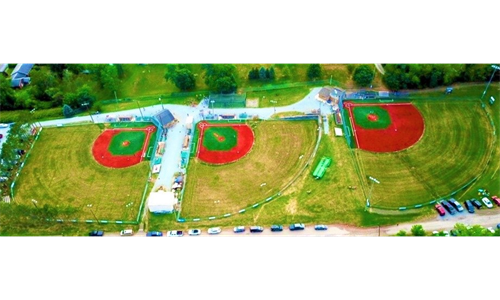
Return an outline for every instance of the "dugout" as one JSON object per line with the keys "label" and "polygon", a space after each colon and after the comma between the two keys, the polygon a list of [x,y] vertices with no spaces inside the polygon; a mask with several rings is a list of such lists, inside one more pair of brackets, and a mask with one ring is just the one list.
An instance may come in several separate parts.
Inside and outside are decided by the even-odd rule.
{"label": "dugout", "polygon": [[174,116],[168,109],[164,109],[154,116],[155,119],[160,123],[161,127],[165,130],[165,129],[173,127],[178,121]]}

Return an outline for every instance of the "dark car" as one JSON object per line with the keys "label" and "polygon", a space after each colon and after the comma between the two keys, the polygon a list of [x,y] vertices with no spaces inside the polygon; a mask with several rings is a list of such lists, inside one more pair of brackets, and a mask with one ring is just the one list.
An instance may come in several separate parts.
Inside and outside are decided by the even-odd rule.
{"label": "dark car", "polygon": [[465,206],[469,213],[473,213],[475,212],[474,207],[471,201],[470,200],[466,200],[464,203]]}
{"label": "dark car", "polygon": [[483,205],[480,201],[474,198],[472,199],[471,200],[472,204],[478,209],[481,209]]}
{"label": "dark car", "polygon": [[250,228],[250,232],[254,233],[263,232],[264,228],[260,226],[251,226]]}
{"label": "dark car", "polygon": [[90,236],[103,236],[104,232],[100,230],[94,230],[90,232],[89,235]]}
{"label": "dark car", "polygon": [[274,232],[281,232],[283,230],[283,226],[281,225],[272,225],[271,227],[271,231]]}
{"label": "dark car", "polygon": [[439,203],[452,215],[454,215],[456,212],[452,205],[447,202],[449,201],[443,200]]}
{"label": "dark car", "polygon": [[460,203],[455,199],[453,198],[451,198],[448,200],[448,204],[449,203],[459,212],[460,212],[464,211],[464,209]]}
{"label": "dark car", "polygon": [[289,228],[292,231],[300,230],[304,230],[305,229],[305,225],[301,223],[297,223],[295,224],[291,224]]}
{"label": "dark car", "polygon": [[159,237],[163,236],[162,232],[160,231],[150,231],[148,232],[147,232],[146,236]]}
{"label": "dark car", "polygon": [[445,208],[444,210],[443,206],[438,203],[438,204],[435,205],[435,208],[438,212],[440,216],[444,216],[445,214]]}

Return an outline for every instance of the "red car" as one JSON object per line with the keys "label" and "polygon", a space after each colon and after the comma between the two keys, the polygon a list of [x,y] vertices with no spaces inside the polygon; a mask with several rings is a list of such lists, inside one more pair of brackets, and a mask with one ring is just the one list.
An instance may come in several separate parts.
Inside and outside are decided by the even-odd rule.
{"label": "red car", "polygon": [[499,207],[500,205],[500,198],[496,196],[492,196],[491,199],[492,197],[493,202],[497,204]]}
{"label": "red car", "polygon": [[444,206],[439,205],[441,204],[436,204],[435,207],[438,212],[440,216],[444,216],[445,215],[445,211],[443,207]]}

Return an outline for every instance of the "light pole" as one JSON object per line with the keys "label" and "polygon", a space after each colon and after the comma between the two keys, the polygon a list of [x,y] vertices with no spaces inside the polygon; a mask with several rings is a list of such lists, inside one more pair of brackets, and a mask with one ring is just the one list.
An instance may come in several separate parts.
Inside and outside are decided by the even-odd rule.
{"label": "light pole", "polygon": [[118,102],[116,90],[115,92],[114,90],[115,102],[117,106],[117,111],[119,111],[119,107]]}
{"label": "light pole", "polygon": [[39,209],[37,205],[38,201],[37,203],[37,200],[33,199],[31,200],[34,206],[35,206],[38,211]]}
{"label": "light pole", "polygon": [[375,178],[371,176],[368,176],[368,178],[372,183],[371,187],[370,188],[369,194],[366,200],[365,212],[370,206],[369,198],[370,200],[372,192],[373,191],[374,183],[380,184],[380,181]]}
{"label": "light pole", "polygon": [[214,115],[215,114],[214,111],[214,106],[215,100],[210,100],[210,102],[212,105],[212,114]]}
{"label": "light pole", "polygon": [[139,104],[139,101],[136,101],[137,105],[138,105],[139,111],[143,120],[144,120],[143,114],[141,108]]}
{"label": "light pole", "polygon": [[93,123],[95,123],[93,118],[89,111],[89,106],[88,108],[89,103],[87,102],[83,103],[82,102],[81,106],[85,106],[87,109],[87,111]]}
{"label": "light pole", "polygon": [[500,67],[496,65],[492,65],[490,66],[494,69],[489,81],[481,97],[481,101],[485,95],[490,84],[493,78],[496,71],[496,70],[500,70]]}
{"label": "light pole", "polygon": [[[275,104],[278,102],[275,100],[270,100],[271,103]],[[276,105],[274,105],[274,113],[276,113]]]}
{"label": "light pole", "polygon": [[161,104],[162,108],[163,111],[164,109],[164,108],[161,97],[159,97],[159,100]]}
{"label": "light pole", "polygon": [[87,204],[87,206],[93,215],[99,225],[99,221],[94,212],[92,209],[92,204]]}

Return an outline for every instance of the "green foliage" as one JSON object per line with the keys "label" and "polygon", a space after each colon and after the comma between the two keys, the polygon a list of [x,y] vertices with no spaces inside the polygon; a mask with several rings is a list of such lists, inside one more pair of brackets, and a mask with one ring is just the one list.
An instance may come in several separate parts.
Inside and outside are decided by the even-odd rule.
{"label": "green foliage", "polygon": [[398,236],[406,236],[407,235],[406,231],[402,230],[401,230],[395,235]]}
{"label": "green foliage", "polygon": [[9,110],[19,108],[16,104],[16,97],[14,91],[11,87],[10,84],[10,78],[4,78],[0,74],[0,109],[5,110]]}
{"label": "green foliage", "polygon": [[268,70],[268,78],[272,80],[274,80],[276,76],[275,71],[273,67],[270,67]]}
{"label": "green foliage", "polygon": [[218,93],[231,93],[235,92],[237,87],[236,78],[236,68],[234,65],[226,64],[208,64],[202,66],[205,70],[205,82],[211,91]]}
{"label": "green foliage", "polygon": [[413,236],[425,236],[426,234],[425,230],[423,229],[422,225],[413,225],[411,229],[411,232]]}
{"label": "green foliage", "polygon": [[249,71],[248,78],[250,80],[254,80],[259,78],[259,72],[257,68],[253,68]]}
{"label": "green foliage", "polygon": [[63,109],[62,109],[64,117],[68,118],[73,117],[74,113],[73,109],[68,105],[66,104],[64,104]]}
{"label": "green foliage", "polygon": [[176,67],[175,65],[169,65],[167,73],[165,75],[165,79],[174,83],[176,87],[183,91],[188,91],[194,89],[196,84],[194,75],[192,73],[189,69]]}
{"label": "green foliage", "polygon": [[474,226],[467,225],[460,223],[456,223],[454,227],[455,232],[456,230],[457,236],[489,236],[493,235],[489,230],[480,225],[472,225]]}
{"label": "green foliage", "polygon": [[359,86],[364,87],[368,87],[372,82],[374,78],[375,74],[373,68],[371,68],[367,65],[362,65],[358,67],[357,67],[354,72],[353,79]]}
{"label": "green foliage", "polygon": [[307,72],[307,77],[311,80],[313,80],[319,78],[321,75],[321,68],[320,64],[312,64],[308,67]]}
{"label": "green foliage", "polygon": [[99,68],[100,72],[99,74],[100,76],[100,81],[103,88],[111,92],[113,92],[117,90],[118,84],[118,71],[116,65],[104,65]]}
{"label": "green foliage", "polygon": [[262,66],[259,70],[259,79],[263,80],[267,78],[266,73],[266,69],[263,67]]}
{"label": "green foliage", "polygon": [[33,98],[44,101],[50,101],[52,100],[46,92],[47,90],[56,86],[57,84],[57,78],[51,71],[44,69],[40,69],[34,68],[30,73],[31,81],[27,89],[29,89],[31,93]]}
{"label": "green foliage", "polygon": [[282,79],[290,79],[291,77],[291,71],[289,66],[287,65],[283,67],[281,71],[282,73]]}
{"label": "green foliage", "polygon": [[77,103],[77,107],[84,105],[92,106],[96,98],[92,93],[91,95],[91,88],[87,85],[86,84],[82,86],[77,90],[77,97],[76,99]]}

